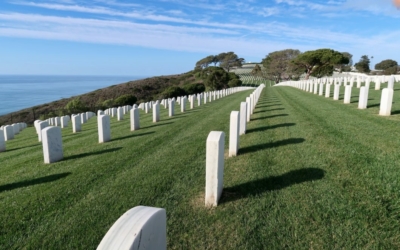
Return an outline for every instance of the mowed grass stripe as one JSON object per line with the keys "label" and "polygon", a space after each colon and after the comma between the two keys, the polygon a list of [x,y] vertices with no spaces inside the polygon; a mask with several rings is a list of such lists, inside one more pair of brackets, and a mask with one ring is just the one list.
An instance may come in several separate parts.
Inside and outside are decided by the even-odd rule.
{"label": "mowed grass stripe", "polygon": [[[240,148],[238,157],[225,158],[224,190],[219,207],[211,209],[204,207],[205,141],[210,130],[220,130],[226,133],[225,149],[229,146],[229,116],[251,92],[238,93],[181,115],[177,106],[177,116],[170,119],[162,107],[162,120],[157,127],[151,121],[151,114],[142,114],[142,130],[129,132],[129,121],[112,121],[112,142],[101,145],[97,144],[97,130],[88,133],[76,143],[72,140],[65,144],[70,153],[69,160],[50,165],[44,165],[41,158],[31,164],[35,170],[16,164],[7,168],[23,174],[7,178],[14,180],[30,180],[29,175],[42,176],[53,175],[54,180],[0,192],[1,206],[9,215],[1,215],[3,220],[1,244],[10,248],[51,248],[86,249],[95,248],[108,229],[123,212],[139,204],[166,208],[168,219],[168,249],[293,249],[370,248],[399,249],[399,163],[396,151],[398,147],[396,123],[398,117],[378,117],[375,112],[376,106],[366,110],[356,110],[357,102],[349,105],[292,88],[266,88],[262,93],[246,134],[240,137]],[[370,90],[371,105],[379,101],[381,92]],[[2,175],[0,185],[7,183]],[[91,119],[92,127],[96,128],[96,122]]]}
{"label": "mowed grass stripe", "polygon": [[[51,246],[88,247],[97,245],[108,229],[123,212],[136,205],[147,205],[165,207],[169,210],[173,210],[168,200],[168,190],[175,186],[181,186],[181,193],[172,194],[180,199],[193,188],[192,179],[204,188],[204,178],[205,140],[210,130],[224,130],[228,132],[230,111],[238,108],[240,102],[252,91],[246,91],[216,101],[181,115],[176,107],[177,116],[156,124],[151,123],[151,114],[142,114],[142,130],[130,132],[128,119],[121,122],[112,121],[112,136],[115,140],[101,145],[97,144],[96,119],[92,119],[83,127],[84,138],[63,143],[67,160],[49,165],[42,164],[42,156],[34,164],[40,166],[42,175],[34,171],[29,171],[29,165],[21,166],[16,158],[14,166],[3,166],[24,169],[28,169],[25,177],[13,176],[15,181],[31,179],[35,176],[44,176],[66,173],[67,177],[37,185],[29,185],[25,188],[17,188],[4,191],[1,195],[11,203],[19,196],[20,202],[19,206],[29,208],[20,215],[35,221],[27,224],[16,222],[9,218],[8,222],[13,225],[6,231],[13,232],[12,228],[23,227],[9,239],[5,233],[3,239],[11,246],[34,246],[44,241]],[[40,195],[43,203],[30,207],[32,192]],[[94,221],[103,225],[103,229],[89,227]],[[125,127],[125,132],[118,132],[115,128],[119,126]],[[93,129],[90,136],[85,134],[85,130]],[[163,110],[162,118],[166,118],[167,110]],[[87,237],[93,231],[96,237]],[[51,221],[46,223],[47,215]],[[129,137],[135,133],[139,136]],[[95,211],[84,211],[91,208]],[[121,125],[114,126],[116,122]],[[84,224],[87,219],[89,224]],[[1,182],[6,184],[13,182]],[[94,197],[91,201],[88,197]],[[88,207],[88,203],[94,205]],[[18,240],[14,239],[19,235]],[[100,192],[104,188],[104,193]],[[34,133],[33,129],[29,132]],[[107,217],[111,218],[108,222]]]}

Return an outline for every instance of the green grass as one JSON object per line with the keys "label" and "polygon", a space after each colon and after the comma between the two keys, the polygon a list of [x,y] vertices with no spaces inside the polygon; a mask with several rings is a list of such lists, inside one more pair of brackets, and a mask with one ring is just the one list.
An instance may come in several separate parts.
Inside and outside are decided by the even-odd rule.
{"label": "green grass", "polygon": [[[241,136],[239,156],[225,159],[224,191],[218,208],[204,208],[205,170],[205,143],[210,130],[225,131],[227,138],[225,144],[227,150],[229,137],[229,118],[231,110],[239,110],[239,105],[252,91],[238,93],[181,114],[176,106],[176,117],[170,118],[162,107],[161,121],[155,125],[151,121],[151,114],[141,113],[141,130],[129,132],[129,116],[120,122],[112,119],[112,142],[97,144],[96,118],[91,119],[80,134],[71,134],[71,128],[63,129],[64,160],[50,165],[43,164],[42,150],[33,128],[28,128],[6,145],[8,151],[0,154],[0,222],[0,249],[94,249],[114,222],[130,208],[140,205],[166,208],[167,214],[168,249],[341,249],[400,249],[400,142],[399,115],[388,117],[378,117],[380,91],[370,90],[369,110],[358,110],[356,102],[349,105],[289,87],[268,87],[264,90],[247,129],[246,135]],[[400,110],[400,99],[395,96],[392,111]],[[353,88],[352,101],[358,101],[357,90]]]}

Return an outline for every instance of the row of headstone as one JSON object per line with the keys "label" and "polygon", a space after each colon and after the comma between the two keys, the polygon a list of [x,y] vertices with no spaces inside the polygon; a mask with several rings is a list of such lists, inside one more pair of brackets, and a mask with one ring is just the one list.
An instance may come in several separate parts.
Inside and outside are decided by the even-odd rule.
{"label": "row of headstone", "polygon": [[[207,139],[206,146],[206,177],[205,200],[205,206],[217,206],[220,198],[222,194],[223,186],[224,158],[225,133],[221,131],[211,131]],[[254,90],[250,97],[246,98],[246,102],[241,102],[240,107],[240,111],[232,111],[230,117],[229,146],[229,157],[236,156],[239,149],[239,136],[246,133],[246,123],[250,121],[249,114],[252,114],[258,101],[262,91],[266,87],[262,83],[258,88]]]}
{"label": "row of headstone", "polygon": [[[196,106],[196,100],[197,102],[197,107],[212,101],[226,96],[236,92],[251,89],[255,89],[251,87],[238,87],[234,88],[217,91],[207,92],[186,96],[180,96],[176,98],[171,98],[148,102],[139,104],[138,108],[143,110],[148,114],[152,109],[153,118],[153,122],[160,122],[160,105],[163,105],[165,109],[168,109],[168,113],[169,117],[173,117],[175,114],[175,103],[178,103],[180,105],[180,109],[182,113],[186,112],[186,105],[189,101],[190,109],[194,109]],[[132,129],[136,126],[131,125],[131,130],[137,130],[138,128]],[[138,115],[136,115],[136,120],[139,120]],[[135,123],[131,120],[131,124]]]}
{"label": "row of headstone", "polygon": [[[63,128],[68,127],[68,123],[70,120],[70,116],[66,115],[67,116],[58,117],[54,117],[44,120],[48,122],[49,126],[57,126]],[[34,124],[35,126],[35,123]]]}
{"label": "row of headstone", "polygon": [[11,125],[4,125],[0,127],[0,152],[2,152],[6,151],[6,141],[9,141],[15,138],[15,135],[19,134],[21,131],[27,127],[27,124],[25,123],[15,123]]}
{"label": "row of headstone", "polygon": [[[337,78],[326,78],[324,79],[296,81],[283,82],[274,86],[289,86],[297,88],[307,92],[312,92],[315,94],[319,93],[321,97],[325,88],[325,97],[328,98],[330,97],[331,86],[334,86],[333,96],[333,100],[339,100],[339,95],[340,87],[343,79],[343,85],[345,89],[343,104],[350,104],[351,100],[351,94],[354,82],[354,78],[347,79]],[[375,90],[380,90],[380,84],[387,80],[388,86],[382,90],[381,97],[379,115],[384,116],[390,116],[393,98],[394,90],[394,84],[397,79],[393,76],[383,76],[375,77]],[[371,79],[370,77],[363,78],[359,76],[357,79],[357,88],[360,88],[358,103],[358,109],[367,109],[368,96],[370,87]],[[361,85],[364,81],[364,86]]]}
{"label": "row of headstone", "polygon": [[[107,232],[97,248],[98,250],[109,249],[166,249],[166,209],[150,207],[138,206],[129,210],[118,219]],[[222,193],[223,183],[224,155],[224,141],[225,137],[224,132],[212,131],[207,138],[206,159],[206,205],[216,206]],[[205,104],[208,97],[214,95],[205,94],[196,96],[180,97],[176,99],[163,100],[160,102],[151,103],[153,111],[153,123],[159,119],[159,112],[160,104],[169,107],[169,116],[174,109],[175,101],[183,106],[188,98],[191,105],[198,101],[198,107],[203,99]],[[237,138],[241,130],[240,127],[243,121],[246,123],[246,119],[240,119],[240,112],[244,112],[243,118],[247,118],[247,102],[242,102],[240,106],[241,111],[232,111],[231,118],[230,134],[234,133]],[[249,104],[249,108],[253,109],[264,86],[261,86],[252,93],[254,104]],[[139,112],[136,107],[131,110],[131,122],[133,117],[139,119]],[[140,104],[138,108],[145,108],[148,104]],[[138,124],[140,120],[133,120],[133,124]]]}
{"label": "row of headstone", "polygon": [[[42,121],[37,119],[34,123],[35,128],[38,135],[38,140],[42,142],[44,158],[45,163],[52,163],[61,160],[63,157],[62,141],[61,130],[55,129],[59,127],[63,128],[68,126],[68,123],[71,119],[73,134],[81,131],[82,124],[86,123],[90,118],[97,115],[91,111],[79,114],[73,114],[70,116],[55,117]],[[117,116],[118,120],[122,120],[124,115],[130,111],[131,125],[131,131],[138,130],[140,127],[139,114],[137,105],[126,105],[126,106],[115,108],[111,108],[104,111],[100,110],[97,112],[98,133],[99,143],[103,143],[111,140],[111,135],[110,116]],[[235,92],[251,89],[247,87],[240,87],[235,88],[189,96],[193,109],[195,100],[198,100],[198,105],[200,105],[202,98],[213,95],[219,98]],[[149,105],[153,103],[153,122],[158,122],[160,119],[159,111],[160,113],[160,101],[139,104],[139,107],[149,110],[151,106]],[[161,103],[165,108],[170,107],[169,116],[174,116],[174,106],[175,98],[162,100]],[[0,137],[0,141],[3,138],[5,140],[14,136],[9,134],[10,129],[7,127],[4,132],[4,136]],[[185,104],[187,96],[178,98],[182,108],[182,112],[184,112]],[[19,128],[19,124],[14,126]],[[3,142],[0,147],[3,148]]]}
{"label": "row of headstone", "polygon": [[69,121],[72,121],[72,129],[74,134],[81,131],[82,124],[87,122],[87,120],[97,115],[92,112],[86,112],[84,113],[76,114],[72,114],[71,117],[67,115],[66,116],[49,118],[49,119],[43,121],[39,120],[35,120],[34,125],[36,132],[38,135],[38,141],[42,143],[43,154],[45,163],[51,163],[59,161],[63,159],[63,154],[62,137],[61,128],[65,128],[68,127]]}

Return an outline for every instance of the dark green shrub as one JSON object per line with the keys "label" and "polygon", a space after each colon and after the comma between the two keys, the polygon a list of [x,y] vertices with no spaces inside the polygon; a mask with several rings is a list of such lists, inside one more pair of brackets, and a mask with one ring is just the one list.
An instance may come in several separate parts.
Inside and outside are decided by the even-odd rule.
{"label": "dark green shrub", "polygon": [[102,102],[102,105],[101,105],[104,109],[113,107],[114,105],[114,100],[112,99],[107,99],[109,100],[104,100],[106,101]]}
{"label": "dark green shrub", "polygon": [[84,112],[88,109],[87,108],[83,102],[81,101],[79,97],[77,98],[76,98],[67,103],[67,106],[66,104],[65,108],[69,113],[75,113]]}
{"label": "dark green shrub", "polygon": [[181,88],[176,86],[170,86],[161,93],[161,98],[171,98],[186,95],[186,91]]}
{"label": "dark green shrub", "polygon": [[115,99],[114,104],[115,106],[119,106],[132,105],[136,103],[137,99],[135,96],[128,94],[120,96],[119,97]]}
{"label": "dark green shrub", "polygon": [[238,79],[233,79],[228,82],[229,87],[237,87],[242,85],[242,81]]}
{"label": "dark green shrub", "polygon": [[185,91],[186,95],[191,95],[201,93],[205,91],[205,87],[204,84],[187,84],[183,86],[183,90]]}

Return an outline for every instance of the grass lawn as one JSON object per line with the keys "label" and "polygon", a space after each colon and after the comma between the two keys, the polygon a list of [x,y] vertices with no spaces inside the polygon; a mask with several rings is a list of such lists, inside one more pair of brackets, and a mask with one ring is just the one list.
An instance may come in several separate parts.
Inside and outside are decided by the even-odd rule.
{"label": "grass lawn", "polygon": [[374,91],[372,83],[367,110],[357,110],[358,89],[353,89],[351,104],[343,104],[344,87],[341,91],[341,100],[337,101],[289,87],[268,87],[264,89],[245,134],[240,137],[240,148],[238,157],[225,158],[224,189],[219,207],[204,208],[205,172],[205,151],[206,139],[210,131],[224,131],[226,135],[226,157],[229,137],[229,118],[231,110],[239,110],[240,104],[252,91],[240,92],[180,114],[180,106],[176,105],[176,116],[171,118],[162,106],[160,123],[152,123],[152,114],[141,113],[141,130],[129,132],[129,116],[119,122],[112,117],[112,142],[98,144],[96,117],[83,126],[83,132],[72,135],[71,128],[63,129],[64,160],[50,165],[43,164],[42,150],[33,128],[26,129],[13,140],[7,143],[7,152],[0,153],[0,249],[95,249],[112,224],[130,208],[140,205],[166,208],[167,214],[167,233],[168,249],[337,249],[400,249],[400,133],[400,89],[395,89],[393,110],[396,115],[389,117],[378,117],[380,91]]}

